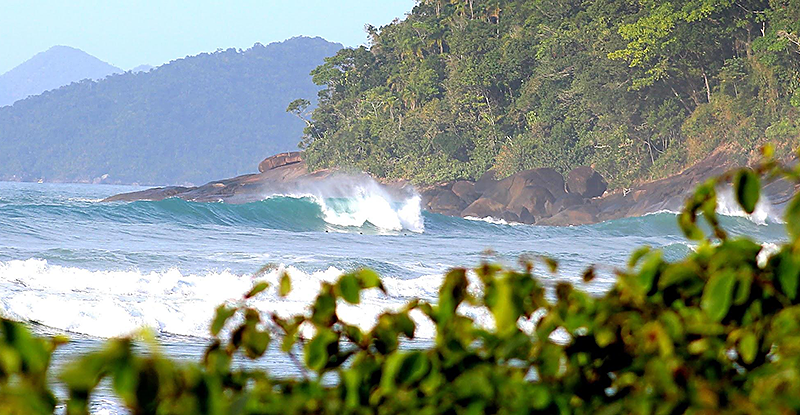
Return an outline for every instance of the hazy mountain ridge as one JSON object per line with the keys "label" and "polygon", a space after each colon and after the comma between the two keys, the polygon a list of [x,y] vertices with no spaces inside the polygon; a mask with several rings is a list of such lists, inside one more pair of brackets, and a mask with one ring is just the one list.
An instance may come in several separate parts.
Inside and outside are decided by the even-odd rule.
{"label": "hazy mountain ridge", "polygon": [[178,59],[147,72],[115,74],[101,81],[83,81],[18,102],[12,107],[0,108],[0,152],[8,155],[0,167],[0,180],[92,181],[107,175],[102,181],[120,183],[196,183],[252,171],[260,160],[271,153],[295,149],[303,128],[303,122],[284,111],[288,102],[299,96],[313,98],[319,89],[311,80],[308,72],[343,47],[323,39],[298,37],[264,46],[260,44],[246,50],[231,49]]}
{"label": "hazy mountain ridge", "polygon": [[99,59],[81,50],[67,46],[54,46],[49,49],[36,55],[0,76],[0,107],[10,105],[19,100],[70,84],[85,79],[101,79],[111,74],[124,72],[123,70]]}

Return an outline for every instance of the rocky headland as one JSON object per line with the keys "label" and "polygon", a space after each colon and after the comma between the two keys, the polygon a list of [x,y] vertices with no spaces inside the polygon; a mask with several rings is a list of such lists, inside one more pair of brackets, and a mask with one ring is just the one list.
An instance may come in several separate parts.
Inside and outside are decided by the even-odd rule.
{"label": "rocky headland", "polygon": [[[726,150],[718,150],[694,165],[675,175],[626,189],[610,191],[604,178],[590,167],[583,166],[573,169],[565,177],[554,169],[546,168],[531,169],[498,179],[492,169],[476,181],[458,180],[418,188],[423,208],[431,212],[452,216],[501,219],[506,221],[530,224],[560,226],[589,224],[626,217],[639,216],[663,210],[677,211],[681,209],[687,196],[699,183],[735,167],[734,157]],[[299,152],[288,152],[266,158],[258,166],[259,173],[212,182],[198,187],[170,186],[111,196],[104,201],[160,200],[175,197],[190,201],[244,203],[260,200],[270,194],[290,194],[292,190],[341,175],[351,178],[369,178],[365,173],[346,173],[332,169],[309,171]],[[764,191],[770,209],[781,210],[797,188],[784,181],[772,181],[765,184]],[[393,181],[380,184],[391,194],[408,193],[414,188],[407,181]]]}

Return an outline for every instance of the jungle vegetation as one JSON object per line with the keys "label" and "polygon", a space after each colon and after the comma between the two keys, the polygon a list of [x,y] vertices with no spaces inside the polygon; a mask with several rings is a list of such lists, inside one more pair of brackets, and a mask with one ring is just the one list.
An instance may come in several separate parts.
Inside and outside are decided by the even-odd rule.
{"label": "jungle vegetation", "polygon": [[319,94],[319,108],[308,114],[301,99],[289,109],[308,121],[302,144],[311,167],[354,166],[383,178],[409,178],[420,184],[460,178],[475,179],[492,167],[502,176],[533,167],[553,167],[564,173],[579,165],[593,165],[615,188],[675,173],[721,146],[741,155],[742,162],[755,160],[759,146],[770,141],[782,152],[795,148],[800,140],[800,4],[797,0],[599,0],[419,0],[406,18],[379,28],[368,26],[369,46],[343,50],[312,71],[313,81],[324,88]]}

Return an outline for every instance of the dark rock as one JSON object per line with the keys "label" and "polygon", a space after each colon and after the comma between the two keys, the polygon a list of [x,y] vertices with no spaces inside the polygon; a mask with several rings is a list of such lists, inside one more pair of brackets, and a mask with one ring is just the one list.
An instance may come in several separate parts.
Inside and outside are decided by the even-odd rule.
{"label": "dark rock", "polygon": [[259,164],[258,168],[259,172],[263,173],[269,170],[288,165],[302,162],[301,152],[285,152],[287,153],[282,153],[269,157],[265,159]]}
{"label": "dark rock", "polygon": [[481,198],[486,198],[491,199],[500,204],[504,206],[510,202],[511,198],[510,194],[509,187],[510,182],[502,181],[498,181],[492,186],[487,188],[482,194]]}
{"label": "dark rock", "polygon": [[512,223],[519,223],[520,221],[520,217],[516,214],[512,212],[508,211],[505,211],[502,216],[501,218],[507,222]]}
{"label": "dark rock", "polygon": [[460,180],[453,183],[451,190],[468,205],[475,201],[480,197],[479,193],[475,191],[475,183],[468,181]]}
{"label": "dark rock", "polygon": [[536,219],[524,206],[521,210],[519,217],[520,222],[523,223],[528,224],[532,224],[536,223]]}
{"label": "dark rock", "polygon": [[545,208],[547,214],[551,216],[556,214],[564,210],[564,209],[584,204],[584,199],[580,195],[574,194],[567,194],[560,198],[555,199],[551,202],[546,203]]}
{"label": "dark rock", "polygon": [[599,211],[594,205],[582,205],[566,209],[555,215],[541,220],[536,224],[555,226],[561,226],[580,225],[597,223]]}
{"label": "dark rock", "polygon": [[576,194],[584,198],[592,198],[602,196],[608,187],[607,183],[601,175],[588,166],[581,166],[570,171],[567,176],[566,187],[568,192],[572,194]]}
{"label": "dark rock", "polygon": [[493,186],[497,182],[496,177],[496,170],[490,169],[484,173],[474,185],[474,191],[482,195],[488,188]]}
{"label": "dark rock", "polygon": [[498,202],[491,198],[481,197],[471,204],[461,212],[461,217],[471,217],[484,218],[489,217],[498,218],[502,218],[505,211],[505,205]]}
{"label": "dark rock", "polygon": [[506,210],[513,213],[519,217],[522,217],[523,209],[536,218],[547,216],[545,205],[555,200],[550,191],[543,187],[535,185],[529,185],[515,193],[513,198],[506,207]]}
{"label": "dark rock", "polygon": [[548,190],[553,197],[558,198],[566,194],[564,184],[564,180],[560,173],[550,168],[537,168],[516,173],[500,181],[499,184],[503,184],[507,183],[512,199],[519,195],[522,190],[529,186],[533,186],[542,187]]}
{"label": "dark rock", "polygon": [[435,213],[444,213],[431,209],[431,203],[434,198],[442,192],[450,191],[452,184],[450,183],[443,183],[435,185],[429,186],[421,189],[420,193],[422,206],[430,210]]}
{"label": "dark rock", "polygon": [[429,210],[438,213],[446,215],[455,216],[459,215],[468,205],[467,203],[450,190],[444,190],[438,192],[431,200],[429,203]]}
{"label": "dark rock", "polygon": [[104,202],[123,201],[141,200],[152,201],[159,201],[168,198],[178,196],[193,188],[177,186],[168,186],[170,187],[153,188],[135,192],[115,195],[107,198],[103,200]]}

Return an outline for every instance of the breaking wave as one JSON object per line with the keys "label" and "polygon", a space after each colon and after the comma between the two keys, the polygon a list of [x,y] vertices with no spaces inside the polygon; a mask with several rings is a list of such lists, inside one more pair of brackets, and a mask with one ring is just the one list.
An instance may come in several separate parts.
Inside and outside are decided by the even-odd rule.
{"label": "breaking wave", "polygon": [[[137,270],[111,271],[93,271],[80,268],[54,265],[40,259],[0,261],[0,315],[20,321],[33,322],[59,330],[105,338],[129,334],[143,327],[149,327],[158,333],[207,338],[209,326],[215,307],[224,302],[239,299],[252,285],[255,279],[250,275],[242,275],[227,271],[186,274],[174,268],[164,271],[142,272]],[[335,267],[313,272],[304,272],[292,266],[280,266],[256,279],[271,282],[271,288],[249,304],[264,312],[272,312],[285,317],[305,312],[319,291],[321,281],[334,282],[343,272]],[[408,279],[384,277],[383,281],[390,297],[373,290],[364,291],[360,305],[340,304],[339,315],[344,321],[367,329],[374,326],[378,315],[385,310],[400,307],[410,298],[433,299],[441,281],[440,274]],[[292,292],[286,297],[280,297],[275,290],[279,277],[285,270],[292,278]],[[432,334],[432,328],[420,330],[419,335]]]}

